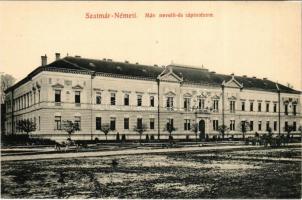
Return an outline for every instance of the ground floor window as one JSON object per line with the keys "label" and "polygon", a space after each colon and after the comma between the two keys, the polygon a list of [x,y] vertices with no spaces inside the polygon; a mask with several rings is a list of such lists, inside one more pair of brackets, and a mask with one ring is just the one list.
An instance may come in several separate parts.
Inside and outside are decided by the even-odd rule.
{"label": "ground floor window", "polygon": [[184,122],[184,130],[190,130],[190,119],[185,119]]}
{"label": "ground floor window", "polygon": [[213,130],[216,131],[218,130],[218,125],[219,127],[218,120],[213,120]]}
{"label": "ground floor window", "polygon": [[258,123],[258,131],[261,131],[262,129],[262,122],[260,120]]}
{"label": "ground floor window", "polygon": [[235,120],[230,120],[230,130],[233,131],[235,130]]}
{"label": "ground floor window", "polygon": [[253,126],[254,128],[253,122],[254,121],[250,121],[250,131],[253,131]]}
{"label": "ground floor window", "polygon": [[277,121],[274,121],[274,131],[277,131]]}
{"label": "ground floor window", "polygon": [[116,118],[112,117],[110,119],[110,130],[116,130]]}
{"label": "ground floor window", "polygon": [[75,121],[74,122],[77,126],[78,130],[81,130],[81,117],[79,116],[75,116]]}
{"label": "ground floor window", "polygon": [[61,116],[55,116],[55,130],[61,130]]}
{"label": "ground floor window", "polygon": [[140,129],[142,128],[142,118],[137,118],[137,128]]}
{"label": "ground floor window", "polygon": [[124,128],[125,130],[129,130],[129,118],[124,118]]}
{"label": "ground floor window", "polygon": [[154,130],[155,124],[155,119],[154,118],[150,118],[150,129],[153,130]]}
{"label": "ground floor window", "polygon": [[102,122],[101,118],[102,117],[96,117],[96,130],[101,130],[101,120]]}

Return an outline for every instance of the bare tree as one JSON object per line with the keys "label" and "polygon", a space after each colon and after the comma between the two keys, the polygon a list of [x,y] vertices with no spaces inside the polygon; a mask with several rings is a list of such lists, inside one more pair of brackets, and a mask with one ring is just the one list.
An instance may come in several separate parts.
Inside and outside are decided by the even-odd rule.
{"label": "bare tree", "polygon": [[27,135],[29,135],[29,133],[36,130],[36,123],[28,119],[23,119],[25,120],[21,120],[17,122],[17,129],[18,129],[23,132],[26,132]]}
{"label": "bare tree", "polygon": [[1,89],[0,93],[1,99],[1,104],[3,104],[5,100],[5,98],[4,91],[8,88],[10,87],[15,83],[16,79],[12,76],[8,74],[5,74],[0,72],[1,74]]}
{"label": "bare tree", "polygon": [[100,130],[105,134],[106,140],[107,142],[107,136],[108,134],[111,130],[110,125],[107,123],[105,123],[101,125],[101,129]]}
{"label": "bare tree", "polygon": [[223,139],[224,139],[225,133],[230,129],[225,125],[220,125],[218,128],[219,133],[221,134]]}
{"label": "bare tree", "polygon": [[194,132],[196,141],[197,144],[197,140],[198,128],[198,123],[193,123],[192,126],[191,131]]}
{"label": "bare tree", "polygon": [[62,129],[68,133],[68,136],[70,140],[70,138],[72,133],[76,132],[74,131],[79,131],[80,129],[79,124],[71,121],[69,120],[65,120],[67,121],[63,121],[62,126],[63,124]]}
{"label": "bare tree", "polygon": [[170,120],[169,123],[168,121],[164,130],[169,132],[169,137],[170,143],[172,141],[173,137],[172,136],[172,132],[177,130],[174,126],[172,122]]}
{"label": "bare tree", "polygon": [[141,126],[134,126],[133,130],[139,133],[140,137],[140,142],[141,144],[141,139],[142,135],[146,130],[147,132],[147,128],[146,124],[141,124]]}
{"label": "bare tree", "polygon": [[241,121],[240,124],[240,129],[243,135],[243,139],[245,139],[245,133],[249,130],[250,124],[246,119],[245,121]]}

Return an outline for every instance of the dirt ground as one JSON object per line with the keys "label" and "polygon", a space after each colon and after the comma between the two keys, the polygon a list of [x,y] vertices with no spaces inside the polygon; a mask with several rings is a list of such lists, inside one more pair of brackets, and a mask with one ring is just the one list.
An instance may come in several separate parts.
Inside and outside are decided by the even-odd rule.
{"label": "dirt ground", "polygon": [[[217,150],[205,152],[195,152],[169,153],[104,157],[60,159],[28,161],[9,161],[1,163],[1,192],[2,198],[296,198],[301,199],[301,145],[278,148],[263,148],[255,150],[240,149],[234,150]],[[116,160],[117,164],[112,166],[112,160]]]}

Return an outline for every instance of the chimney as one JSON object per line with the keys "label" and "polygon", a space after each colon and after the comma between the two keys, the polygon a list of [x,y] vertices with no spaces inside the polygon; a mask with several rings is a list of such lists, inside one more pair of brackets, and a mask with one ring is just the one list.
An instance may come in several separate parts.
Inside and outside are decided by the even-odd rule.
{"label": "chimney", "polygon": [[56,61],[60,59],[60,53],[55,53],[55,59]]}
{"label": "chimney", "polygon": [[41,64],[42,66],[46,66],[47,64],[47,58],[46,54],[43,56],[41,56]]}

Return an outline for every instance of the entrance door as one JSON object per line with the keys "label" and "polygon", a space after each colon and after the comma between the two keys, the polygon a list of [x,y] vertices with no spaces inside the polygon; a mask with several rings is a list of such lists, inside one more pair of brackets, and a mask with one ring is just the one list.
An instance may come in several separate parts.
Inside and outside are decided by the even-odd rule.
{"label": "entrance door", "polygon": [[200,132],[199,136],[200,140],[205,139],[205,121],[204,120],[200,120],[199,123],[199,132]]}

